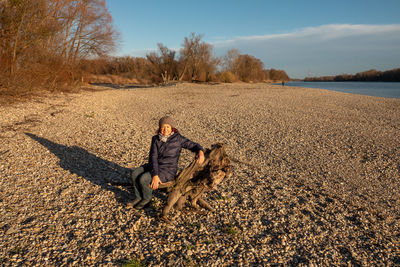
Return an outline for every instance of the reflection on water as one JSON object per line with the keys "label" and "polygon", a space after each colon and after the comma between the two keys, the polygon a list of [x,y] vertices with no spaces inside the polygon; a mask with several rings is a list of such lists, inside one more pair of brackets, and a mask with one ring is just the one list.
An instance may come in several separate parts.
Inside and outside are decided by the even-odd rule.
{"label": "reflection on water", "polygon": [[288,86],[315,88],[327,89],[335,91],[373,96],[392,98],[400,98],[400,82],[289,82],[285,84]]}

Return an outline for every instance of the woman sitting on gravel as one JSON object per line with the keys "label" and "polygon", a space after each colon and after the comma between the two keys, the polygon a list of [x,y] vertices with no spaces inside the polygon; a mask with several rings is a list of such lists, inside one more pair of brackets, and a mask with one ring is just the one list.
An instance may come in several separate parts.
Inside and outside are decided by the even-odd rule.
{"label": "woman sitting on gravel", "polygon": [[188,149],[193,152],[197,153],[198,162],[202,164],[204,160],[204,149],[198,144],[190,140],[183,136],[174,128],[175,124],[171,117],[167,116],[159,119],[159,128],[156,135],[152,137],[149,159],[149,163],[141,166],[133,170],[131,175],[133,183],[135,198],[132,202],[128,203],[128,205],[140,210],[149,203],[152,197],[152,191],[158,188],[160,184],[170,181],[174,179],[178,169],[178,162],[182,148]]}

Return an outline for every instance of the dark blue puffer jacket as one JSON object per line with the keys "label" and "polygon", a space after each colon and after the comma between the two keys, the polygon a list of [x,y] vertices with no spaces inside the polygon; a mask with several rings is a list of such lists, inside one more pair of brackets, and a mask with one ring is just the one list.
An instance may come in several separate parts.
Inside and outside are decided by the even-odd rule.
{"label": "dark blue puffer jacket", "polygon": [[174,179],[178,169],[178,164],[179,158],[182,148],[188,149],[191,151],[196,153],[200,150],[205,150],[199,145],[176,132],[168,138],[166,142],[162,142],[158,135],[153,136],[152,139],[149,158],[149,162],[151,169],[151,175],[153,176],[158,175],[162,183],[173,180]]}

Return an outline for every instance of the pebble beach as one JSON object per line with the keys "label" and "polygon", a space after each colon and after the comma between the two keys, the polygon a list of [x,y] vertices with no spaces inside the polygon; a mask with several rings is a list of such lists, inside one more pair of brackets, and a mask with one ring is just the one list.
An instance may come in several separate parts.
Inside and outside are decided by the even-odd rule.
{"label": "pebble beach", "polygon": [[[58,94],[8,106],[0,106],[0,266],[119,266],[130,263],[140,263],[144,266],[204,266],[335,265],[400,266],[400,100],[349,94],[325,90],[265,84],[219,84],[211,85],[183,83],[167,87],[123,89],[91,87],[74,94]],[[129,182],[129,170],[147,162],[151,138],[155,133],[160,117],[172,115],[181,134],[207,148],[218,141],[226,144],[233,168],[233,175],[204,197],[215,210],[202,215],[188,207],[179,212],[172,210],[170,225],[158,218],[168,198],[166,191],[156,191],[149,207],[137,212],[125,204],[133,198],[132,187],[114,184]],[[184,150],[179,164],[182,168],[192,161],[194,154]]]}

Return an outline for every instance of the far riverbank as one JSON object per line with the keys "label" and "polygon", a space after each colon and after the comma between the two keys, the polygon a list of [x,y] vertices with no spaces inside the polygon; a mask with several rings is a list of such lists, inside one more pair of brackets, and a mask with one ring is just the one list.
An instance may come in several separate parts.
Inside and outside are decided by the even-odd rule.
{"label": "far riverbank", "polygon": [[389,98],[400,98],[400,82],[310,82],[296,81],[286,83],[285,85],[289,86],[311,88],[318,88],[323,89],[354,94],[373,96]]}

